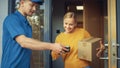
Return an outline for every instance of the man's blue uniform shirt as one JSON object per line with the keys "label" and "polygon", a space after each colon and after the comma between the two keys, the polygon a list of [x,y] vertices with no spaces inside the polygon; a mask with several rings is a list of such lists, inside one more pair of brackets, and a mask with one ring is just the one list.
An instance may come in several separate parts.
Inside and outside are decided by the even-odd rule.
{"label": "man's blue uniform shirt", "polygon": [[4,19],[3,28],[3,35],[2,42],[3,40],[2,45],[2,57],[1,68],[30,68],[30,64],[31,50],[26,48],[22,48],[16,41],[15,38],[20,35],[24,35],[30,38],[32,37],[32,30],[31,26],[30,26],[28,21],[27,21],[26,17],[22,15],[19,11],[16,11],[16,12],[6,17],[5,21]]}

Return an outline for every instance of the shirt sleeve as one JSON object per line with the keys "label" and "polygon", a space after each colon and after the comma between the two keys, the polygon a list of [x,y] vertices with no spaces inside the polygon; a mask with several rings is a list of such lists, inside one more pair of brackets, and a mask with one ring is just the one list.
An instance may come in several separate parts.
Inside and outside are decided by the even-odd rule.
{"label": "shirt sleeve", "polygon": [[87,38],[91,37],[90,33],[86,30],[84,30],[84,37]]}
{"label": "shirt sleeve", "polygon": [[21,21],[16,17],[18,16],[10,16],[8,17],[7,17],[4,23],[5,23],[5,26],[8,31],[13,39],[15,39],[16,36],[23,34],[25,35],[25,32],[22,26],[24,26],[20,24],[23,22],[19,22]]}

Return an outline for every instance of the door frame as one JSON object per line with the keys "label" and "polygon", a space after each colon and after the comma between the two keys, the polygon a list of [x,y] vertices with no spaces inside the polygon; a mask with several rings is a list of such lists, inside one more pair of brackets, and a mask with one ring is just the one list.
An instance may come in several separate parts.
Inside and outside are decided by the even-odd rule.
{"label": "door frame", "polygon": [[108,68],[117,68],[117,40],[116,27],[116,0],[108,0]]}
{"label": "door frame", "polygon": [[[52,0],[44,0],[44,41],[47,42],[51,42],[51,38],[52,40],[51,35],[52,35],[51,32],[52,28],[51,23],[52,25],[51,19],[52,21],[51,15],[52,17],[51,13],[52,15]],[[50,50],[45,50],[44,53],[44,68],[52,68],[52,60],[50,52]]]}

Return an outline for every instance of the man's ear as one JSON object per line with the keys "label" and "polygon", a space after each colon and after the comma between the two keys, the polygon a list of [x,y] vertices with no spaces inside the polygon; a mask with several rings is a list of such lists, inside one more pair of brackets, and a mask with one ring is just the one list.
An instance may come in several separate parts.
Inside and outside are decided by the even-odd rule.
{"label": "man's ear", "polygon": [[20,0],[20,4],[23,4],[24,2],[24,0]]}

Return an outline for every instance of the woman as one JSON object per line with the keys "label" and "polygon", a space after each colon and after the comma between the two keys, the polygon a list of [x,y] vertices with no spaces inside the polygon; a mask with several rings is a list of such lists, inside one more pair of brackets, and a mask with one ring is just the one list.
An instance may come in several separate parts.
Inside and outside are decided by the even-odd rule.
{"label": "woman", "polygon": [[[64,62],[64,66],[65,64],[64,68],[90,68],[90,62],[84,60],[80,60],[78,57],[78,41],[83,40],[83,39],[91,37],[91,36],[85,29],[81,28],[77,28],[76,16],[75,15],[73,12],[70,12],[66,13],[64,17],[63,26],[65,30],[65,31],[59,34],[56,38],[55,42],[60,43],[64,45],[70,46],[70,52],[64,53],[63,51],[62,54],[57,54],[57,53],[52,52],[52,56],[53,60],[55,60],[61,55],[62,55],[62,56]],[[98,53],[97,56],[99,56],[99,55],[102,51],[104,48],[104,47],[101,43],[100,41],[101,47],[102,48],[100,48]]]}

